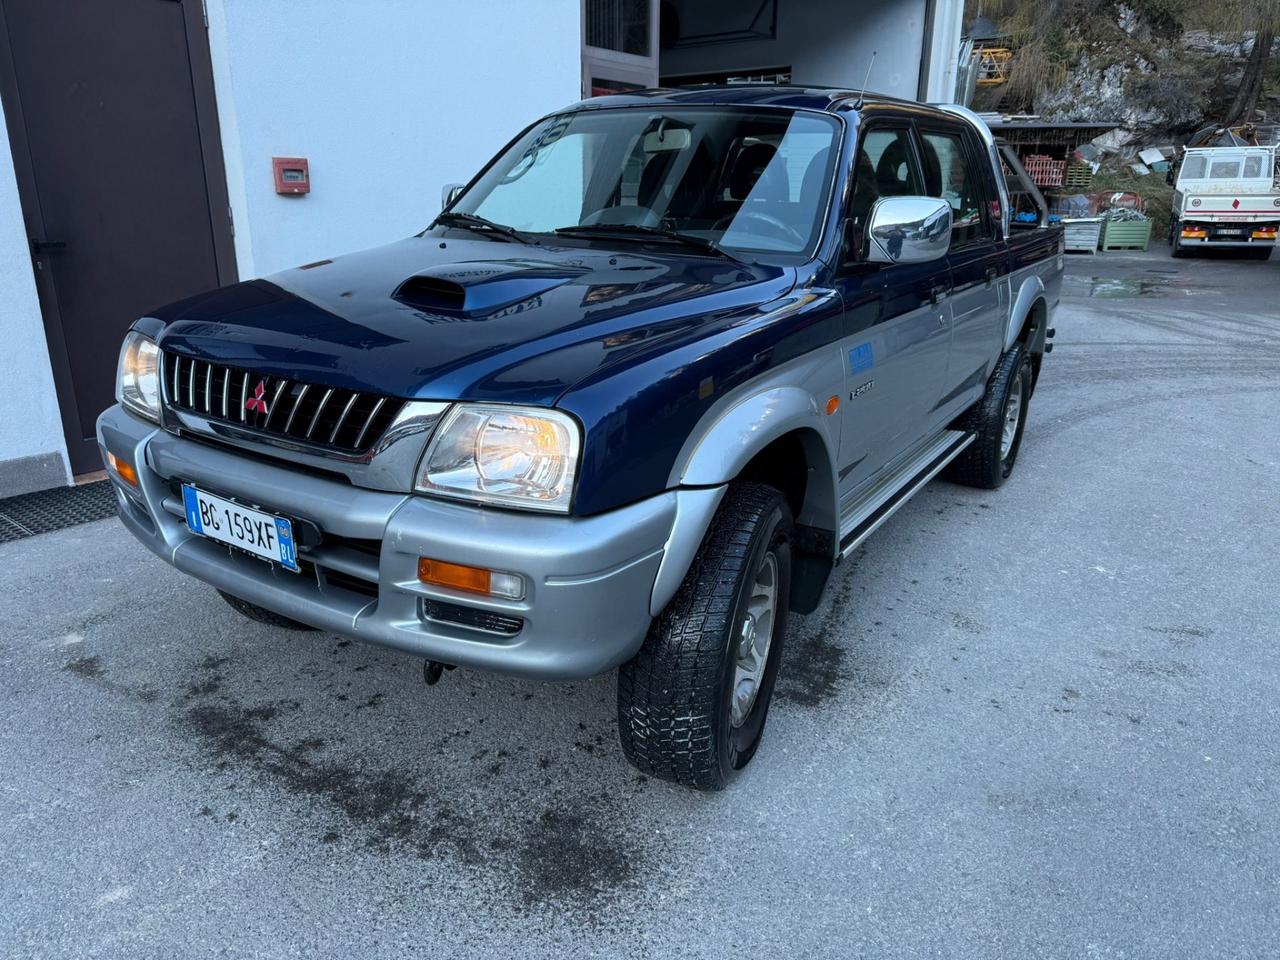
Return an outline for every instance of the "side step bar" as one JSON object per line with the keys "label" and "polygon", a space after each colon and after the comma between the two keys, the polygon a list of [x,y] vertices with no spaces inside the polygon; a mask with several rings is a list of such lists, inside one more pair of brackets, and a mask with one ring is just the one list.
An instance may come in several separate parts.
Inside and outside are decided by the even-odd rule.
{"label": "side step bar", "polygon": [[952,430],[948,430],[926,444],[897,470],[884,478],[842,516],[840,554],[841,559],[847,556],[967,447],[975,438],[973,434]]}

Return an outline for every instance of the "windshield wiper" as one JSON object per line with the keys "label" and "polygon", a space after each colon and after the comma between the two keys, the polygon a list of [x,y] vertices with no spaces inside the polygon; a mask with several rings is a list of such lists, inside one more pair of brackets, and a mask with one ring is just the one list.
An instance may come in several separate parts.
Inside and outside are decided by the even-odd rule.
{"label": "windshield wiper", "polygon": [[678,243],[740,263],[744,262],[729,253],[713,240],[662,227],[623,223],[625,224],[598,224],[578,225],[561,227],[554,230],[557,235],[593,235],[643,239],[658,239]]}
{"label": "windshield wiper", "polygon": [[495,222],[476,214],[453,211],[444,211],[432,222],[431,227],[441,224],[448,226],[456,226],[481,232],[496,233],[520,243],[537,245],[535,241],[525,236],[513,227]]}

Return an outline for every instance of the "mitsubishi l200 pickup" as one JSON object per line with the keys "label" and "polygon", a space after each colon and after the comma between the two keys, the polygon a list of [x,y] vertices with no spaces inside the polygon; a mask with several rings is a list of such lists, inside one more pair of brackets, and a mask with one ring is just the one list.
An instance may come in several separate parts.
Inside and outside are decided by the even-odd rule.
{"label": "mitsubishi l200 pickup", "polygon": [[1049,338],[1063,270],[1061,231],[1045,222],[1011,225],[1008,177],[1026,180],[973,113],[836,90],[761,86],[637,92],[590,99],[532,123],[475,176],[421,235],[216,290],[153,311],[135,323],[120,352],[117,402],[99,418],[98,436],[126,528],[166,562],[215,588],[239,614],[273,625],[316,628],[420,655],[432,680],[446,664],[556,680],[617,672],[617,716],[624,755],[643,772],[700,789],[721,789],[749,762],[761,741],[791,612],[813,612],[834,567],[933,477],[995,489],[1012,473]]}

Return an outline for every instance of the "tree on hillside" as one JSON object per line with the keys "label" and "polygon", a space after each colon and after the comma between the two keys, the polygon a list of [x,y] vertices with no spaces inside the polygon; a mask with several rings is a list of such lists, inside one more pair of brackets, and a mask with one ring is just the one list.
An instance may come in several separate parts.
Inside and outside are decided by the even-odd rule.
{"label": "tree on hillside", "polygon": [[1275,38],[1277,27],[1280,23],[1280,0],[1263,0],[1250,5],[1252,9],[1253,48],[1247,61],[1240,86],[1224,118],[1225,125],[1231,126],[1252,120],[1260,97]]}

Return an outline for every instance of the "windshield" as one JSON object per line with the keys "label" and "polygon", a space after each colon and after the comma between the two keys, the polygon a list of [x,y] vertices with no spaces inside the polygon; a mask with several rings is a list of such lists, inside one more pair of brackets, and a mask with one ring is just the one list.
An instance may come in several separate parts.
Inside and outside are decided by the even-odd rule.
{"label": "windshield", "polygon": [[616,238],[645,239],[638,229],[677,232],[735,250],[790,254],[809,254],[817,242],[830,183],[838,125],[832,118],[813,113],[716,107],[669,109],[629,108],[585,111],[557,116],[539,123],[513,144],[451,208],[529,233],[549,233],[567,228],[587,228],[613,240],[608,227],[619,227]]}

